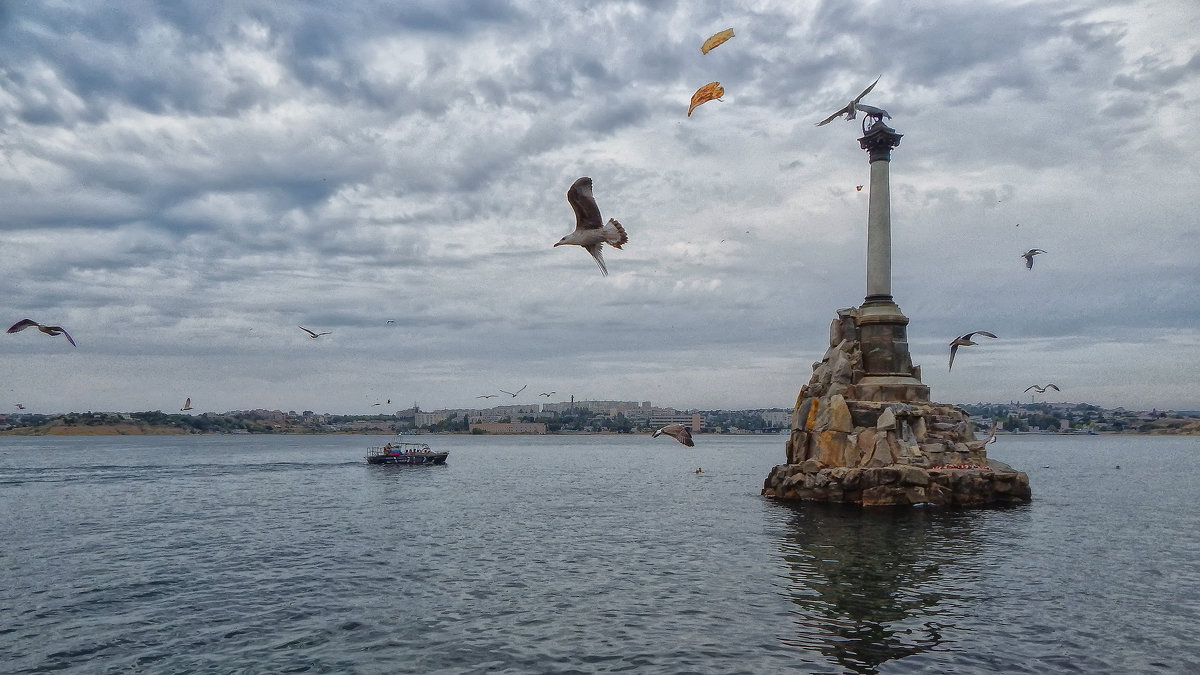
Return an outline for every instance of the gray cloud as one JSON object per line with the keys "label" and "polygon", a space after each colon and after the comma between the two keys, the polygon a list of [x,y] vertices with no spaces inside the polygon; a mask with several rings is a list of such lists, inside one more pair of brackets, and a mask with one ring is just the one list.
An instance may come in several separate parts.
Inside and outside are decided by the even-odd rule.
{"label": "gray cloud", "polygon": [[[1197,145],[1186,124],[1199,90],[1197,41],[1175,29],[1200,19],[1191,3],[1162,0],[1149,10],[1081,1],[1047,6],[846,3],[693,5],[671,2],[600,2],[581,7],[457,0],[330,8],[322,3],[0,5],[0,316],[61,322],[81,342],[78,351],[25,333],[0,341],[0,364],[13,395],[44,409],[147,409],[186,390],[207,410],[257,406],[354,412],[379,388],[427,407],[474,404],[478,387],[520,379],[583,395],[710,407],[787,406],[819,357],[834,310],[862,302],[867,174],[857,122],[812,125],[882,74],[868,101],[889,109],[905,139],[893,158],[894,293],[911,320],[910,339],[940,400],[1001,400],[1031,372],[1072,376],[1072,397],[1110,405],[1200,408],[1184,373],[1200,359],[1193,208]],[[564,191],[580,175],[592,175],[602,212],[625,223],[631,243],[605,254],[612,275],[603,279],[585,252],[550,247],[574,225]],[[1004,337],[946,373],[940,368],[950,336],[988,326]],[[684,117],[692,90],[717,79],[727,95]],[[738,36],[707,55],[698,52],[704,37],[732,25]],[[1017,255],[1033,245],[1050,251],[1029,271]],[[312,342],[294,326],[311,324],[335,334]],[[48,392],[37,383],[71,377],[72,386]],[[1111,379],[1133,382],[1124,398]]]}

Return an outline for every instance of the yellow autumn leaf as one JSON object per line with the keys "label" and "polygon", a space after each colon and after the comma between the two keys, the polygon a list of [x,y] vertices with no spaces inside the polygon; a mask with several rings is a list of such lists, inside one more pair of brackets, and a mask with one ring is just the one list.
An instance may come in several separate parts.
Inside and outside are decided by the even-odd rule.
{"label": "yellow autumn leaf", "polygon": [[708,38],[701,46],[702,55],[706,53],[715,48],[734,36],[734,30],[731,28],[717,33]]}
{"label": "yellow autumn leaf", "polygon": [[719,82],[712,82],[701,87],[693,94],[688,112],[689,118],[694,108],[708,101],[720,98],[725,93]]}

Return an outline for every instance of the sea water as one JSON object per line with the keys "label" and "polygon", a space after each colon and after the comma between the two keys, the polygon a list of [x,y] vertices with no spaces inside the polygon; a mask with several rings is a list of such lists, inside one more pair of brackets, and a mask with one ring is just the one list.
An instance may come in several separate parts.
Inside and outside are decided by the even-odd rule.
{"label": "sea water", "polygon": [[1200,672],[1200,511],[1195,484],[1200,474],[1200,438],[1129,436],[1002,436],[988,454],[1029,473],[1034,499],[1029,505],[986,510],[882,509],[775,503],[758,495],[770,467],[784,460],[784,436],[698,436],[695,449],[642,435],[423,436],[436,449],[451,452],[447,466],[372,466],[363,457],[379,436],[0,437],[0,672],[637,673]]}

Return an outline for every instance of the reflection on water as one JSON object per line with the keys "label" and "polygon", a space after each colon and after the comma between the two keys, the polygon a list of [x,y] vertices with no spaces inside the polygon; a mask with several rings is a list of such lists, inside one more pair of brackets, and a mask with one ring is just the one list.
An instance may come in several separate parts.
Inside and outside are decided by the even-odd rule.
{"label": "reflection on water", "polygon": [[968,601],[955,589],[974,579],[971,563],[982,545],[973,525],[980,512],[917,509],[865,509],[855,506],[815,503],[777,506],[791,511],[780,545],[787,572],[786,595],[793,604],[794,634],[781,639],[784,643],[824,654],[829,661],[856,673],[875,673],[883,663],[944,647],[945,634]]}

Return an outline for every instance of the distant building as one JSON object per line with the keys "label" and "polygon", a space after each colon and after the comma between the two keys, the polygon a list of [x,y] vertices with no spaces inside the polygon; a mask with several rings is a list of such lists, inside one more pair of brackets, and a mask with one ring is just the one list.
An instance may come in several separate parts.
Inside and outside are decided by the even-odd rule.
{"label": "distant building", "polygon": [[786,427],[790,425],[792,410],[769,410],[761,412],[761,416],[765,423],[773,427]]}
{"label": "distant building", "polygon": [[664,411],[651,416],[649,420],[650,426],[659,427],[674,423],[682,424],[697,432],[704,427],[704,417],[697,413],[686,413],[675,411],[666,412]]}
{"label": "distant building", "polygon": [[650,401],[637,402],[632,401],[599,400],[597,401],[578,401],[542,404],[542,411],[559,413],[583,410],[614,417],[618,414],[622,414],[629,418],[635,417],[638,413],[647,412],[652,408]]}
{"label": "distant building", "polygon": [[488,409],[469,411],[468,419],[472,422],[488,423],[497,422],[505,419],[514,420],[523,417],[537,417],[539,413],[539,404],[526,404],[524,405],[514,405],[498,406]]}
{"label": "distant building", "polygon": [[478,430],[485,433],[494,434],[547,434],[546,424],[538,422],[511,422],[507,423],[493,422],[481,422],[479,423],[472,423],[468,426],[471,432]]}
{"label": "distant building", "polygon": [[416,412],[413,417],[413,424],[417,427],[428,427],[441,422],[448,418],[448,414],[442,411],[437,411],[433,412]]}

